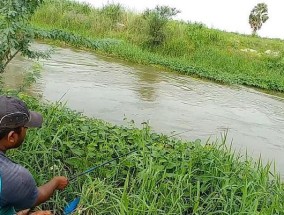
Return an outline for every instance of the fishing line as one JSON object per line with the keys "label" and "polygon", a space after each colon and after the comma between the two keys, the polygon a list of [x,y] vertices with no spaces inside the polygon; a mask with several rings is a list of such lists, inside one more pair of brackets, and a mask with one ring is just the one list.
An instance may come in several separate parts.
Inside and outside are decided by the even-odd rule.
{"label": "fishing line", "polygon": [[[74,176],[69,179],[70,182],[75,180],[80,177],[89,173],[95,170],[108,164],[118,160],[121,158],[126,157],[133,153],[138,151],[140,149],[138,148],[122,155],[118,156],[117,157],[110,160],[102,163],[98,165],[92,167],[83,172],[78,174]],[[78,205],[80,201],[80,197],[76,197],[73,201],[69,202],[64,209],[63,212],[64,215],[68,215],[74,212],[78,206]],[[192,129],[188,129],[188,130],[178,133],[172,135],[168,137],[168,138],[176,136],[187,132],[191,130]],[[149,145],[144,145],[150,150]]]}
{"label": "fishing line", "polygon": [[133,150],[127,153],[122,155],[110,160],[95,166],[94,166],[91,168],[83,172],[72,177],[71,177],[69,181],[72,181],[78,178],[79,177],[89,173],[95,170],[108,164],[113,162],[114,161],[121,159],[119,158],[125,157],[137,151],[138,151],[138,149],[134,149],[136,150]]}
{"label": "fishing line", "polygon": [[[74,180],[95,170],[108,164],[118,160],[121,158],[126,157],[131,154],[138,151],[140,149],[137,149],[133,150],[129,152],[122,155],[118,156],[117,157],[110,160],[102,163],[98,165],[92,167],[86,170],[85,171],[74,176],[69,179],[70,182]],[[188,129],[188,130],[178,133],[175,134],[168,137],[168,138],[176,136],[187,132],[191,130],[192,129]],[[150,150],[149,146],[151,145],[146,145],[146,147]]]}

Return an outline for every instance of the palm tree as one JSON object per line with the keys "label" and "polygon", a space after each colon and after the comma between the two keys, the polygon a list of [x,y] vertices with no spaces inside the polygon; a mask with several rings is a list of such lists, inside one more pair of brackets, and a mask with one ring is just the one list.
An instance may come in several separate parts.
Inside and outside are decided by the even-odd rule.
{"label": "palm tree", "polygon": [[249,23],[252,29],[252,34],[255,35],[256,35],[257,30],[259,30],[262,26],[262,24],[266,22],[269,18],[268,13],[268,8],[266,4],[264,3],[258,3],[253,9],[250,14],[249,17]]}

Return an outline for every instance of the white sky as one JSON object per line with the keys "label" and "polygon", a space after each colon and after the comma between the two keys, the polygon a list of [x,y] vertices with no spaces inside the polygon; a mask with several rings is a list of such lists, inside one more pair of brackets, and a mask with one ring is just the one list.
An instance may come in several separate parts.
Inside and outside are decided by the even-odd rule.
{"label": "white sky", "polygon": [[186,21],[197,22],[203,22],[207,27],[228,31],[249,34],[252,32],[248,23],[248,19],[250,12],[257,3],[266,3],[268,6],[268,11],[269,19],[262,27],[258,34],[262,37],[279,38],[284,39],[284,31],[283,27],[284,17],[284,11],[283,13],[284,4],[284,0],[76,0],[80,2],[86,1],[96,7],[100,7],[109,3],[120,3],[125,7],[134,11],[142,11],[147,8],[153,8],[157,5],[165,5],[179,9],[181,12],[176,18],[182,19]]}

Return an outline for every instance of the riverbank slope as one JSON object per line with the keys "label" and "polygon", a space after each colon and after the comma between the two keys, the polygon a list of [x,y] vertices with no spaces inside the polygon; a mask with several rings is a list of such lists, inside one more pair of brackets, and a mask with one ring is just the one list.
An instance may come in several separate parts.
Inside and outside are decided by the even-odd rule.
{"label": "riverbank slope", "polygon": [[[33,17],[32,22],[35,27],[45,31],[38,38],[60,38],[60,40],[77,47],[86,48],[134,62],[159,66],[185,74],[216,81],[221,83],[232,84],[240,84],[275,91],[284,92],[284,42],[281,40],[255,37],[226,32],[208,28],[202,24],[196,23],[188,23],[177,21],[169,21],[164,30],[165,39],[161,44],[154,46],[149,46],[149,24],[142,14],[136,14],[121,7],[115,9],[113,5],[101,9],[93,8],[89,5],[66,1],[51,0],[44,3]],[[90,42],[86,43],[80,38],[86,38],[90,41],[101,41],[108,46],[91,46]],[[48,33],[53,34],[53,36],[48,36]]]}
{"label": "riverbank slope", "polygon": [[217,214],[284,214],[284,190],[279,176],[271,174],[269,165],[262,165],[260,161],[256,163],[249,158],[234,154],[224,143],[214,144],[210,143],[202,144],[199,140],[193,141],[183,141],[152,132],[148,125],[144,124],[143,129],[138,129],[130,123],[128,127],[117,126],[95,119],[88,118],[65,107],[61,103],[47,104],[39,103],[37,99],[21,94],[17,95],[25,101],[31,109],[42,113],[44,117],[44,126],[40,129],[30,129],[25,142],[20,150],[11,151],[9,155],[14,161],[26,166],[33,174],[39,185],[56,175],[66,175],[69,179],[92,167],[133,151],[129,155],[96,169],[90,173],[72,180],[66,191],[57,193],[43,208],[52,210],[57,214],[62,214],[61,210],[67,202],[78,196],[82,197],[78,208],[79,214]]}

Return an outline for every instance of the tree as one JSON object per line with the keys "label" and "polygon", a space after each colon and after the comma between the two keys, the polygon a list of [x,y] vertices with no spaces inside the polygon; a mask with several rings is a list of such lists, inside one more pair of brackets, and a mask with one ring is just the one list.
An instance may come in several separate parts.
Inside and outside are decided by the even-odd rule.
{"label": "tree", "polygon": [[264,3],[258,3],[252,10],[249,16],[249,23],[252,29],[252,34],[255,35],[256,35],[256,33],[269,18],[268,13],[268,8],[266,4]]}
{"label": "tree", "polygon": [[30,20],[36,9],[44,0],[1,0],[0,3],[0,73],[4,72],[5,68],[14,57],[19,53],[30,58],[35,59],[42,57],[44,58],[48,56],[48,54],[44,52],[32,51],[30,48],[30,44],[34,38],[34,32],[30,24]]}
{"label": "tree", "polygon": [[145,10],[143,14],[143,17],[147,20],[148,24],[148,30],[149,38],[148,42],[150,46],[155,46],[159,45],[164,42],[166,36],[165,33],[165,27],[167,23],[173,16],[174,16],[181,12],[175,8],[173,8],[166,6],[156,6],[155,9],[150,10],[150,9]]}

